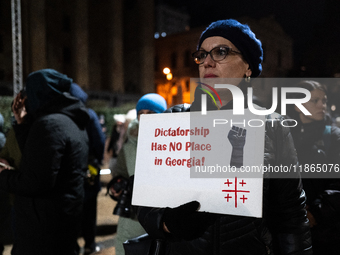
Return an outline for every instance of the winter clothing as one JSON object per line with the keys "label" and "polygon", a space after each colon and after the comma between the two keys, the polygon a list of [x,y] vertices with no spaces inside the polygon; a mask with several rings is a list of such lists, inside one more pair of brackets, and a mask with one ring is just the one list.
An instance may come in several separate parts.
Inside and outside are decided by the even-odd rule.
{"label": "winter clothing", "polygon": [[[13,207],[14,199],[14,195],[0,189],[0,205],[1,203],[0,210],[0,243],[5,240],[9,240],[13,241],[13,227],[14,221],[13,214],[11,218],[11,211]],[[3,148],[0,152],[0,158],[7,160],[10,166],[14,167],[15,171],[19,169],[21,158],[21,152],[18,143],[17,144],[15,133],[13,127],[7,133],[5,146]],[[0,246],[0,252],[1,250],[1,244]]]}
{"label": "winter clothing", "polygon": [[[199,237],[194,235],[180,238],[176,235],[165,233],[163,229],[163,220],[167,226],[167,213],[175,209],[142,207],[138,207],[138,219],[150,236],[168,240],[167,245],[168,254],[202,255],[207,254],[219,255],[226,254],[284,254],[311,254],[311,245],[309,228],[305,208],[305,196],[298,173],[292,173],[294,178],[280,179],[270,178],[270,173],[265,173],[263,187],[263,218],[257,218],[227,215],[208,214],[207,221],[213,220],[214,223],[207,228],[202,224],[203,234]],[[264,165],[295,165],[297,160],[291,135],[288,129],[280,125],[281,117],[274,114],[268,119],[276,119],[266,123]],[[170,108],[165,112],[176,112],[200,110],[200,93],[204,93],[200,89],[196,89],[195,100],[191,106],[185,105],[180,105]],[[232,109],[232,101],[220,109]],[[213,103],[209,101],[207,109],[216,109]],[[200,225],[201,220],[196,223]]]}
{"label": "winter clothing", "polygon": [[211,23],[201,35],[197,46],[197,50],[199,50],[203,42],[206,38],[216,36],[220,36],[232,42],[242,54],[245,59],[249,65],[252,72],[251,77],[255,77],[259,76],[262,71],[262,67],[263,55],[262,45],[261,41],[257,39],[255,35],[250,29],[248,25],[239,23],[238,21],[231,19],[221,20]]}
{"label": "winter clothing", "polygon": [[12,128],[8,131],[7,136],[7,137],[5,145],[1,151],[0,154],[0,158],[4,158],[5,159],[9,162],[10,166],[12,166],[17,170],[18,170],[21,160],[21,152],[18,144],[16,140],[16,136],[15,132],[13,128]]}
{"label": "winter clothing", "polygon": [[[75,254],[75,247],[79,230],[79,216],[81,212],[84,196],[84,176],[87,168],[88,146],[88,138],[85,128],[89,120],[89,116],[83,103],[65,91],[70,90],[71,79],[51,69],[44,69],[30,74],[26,83],[28,114],[34,117],[30,126],[27,138],[23,141],[18,142],[24,146],[19,171],[4,170],[0,175],[0,188],[15,194],[16,234],[12,251],[12,255],[21,254]],[[16,138],[24,139],[20,135]]]}
{"label": "winter clothing", "polygon": [[[311,228],[313,248],[313,254],[338,254],[340,249],[340,219],[339,215],[340,211],[340,179],[328,178],[303,178],[302,180],[304,189],[306,193],[308,210],[313,216],[317,224]],[[326,127],[326,120],[321,121],[315,121],[307,124],[303,124],[299,121],[297,126],[291,129],[298,157],[299,163],[303,168],[306,163],[309,166],[320,164],[324,168],[325,164],[333,164],[333,166],[340,164],[340,129],[335,126],[330,126]],[[323,133],[329,128],[328,135]],[[328,175],[324,171],[322,175]]]}
{"label": "winter clothing", "polygon": [[[105,139],[106,139],[104,134],[102,131],[101,126],[99,122],[99,119],[95,111],[91,109],[88,109],[89,117],[90,115],[90,120],[86,128],[89,138],[89,153],[92,157],[96,159],[98,166],[102,163],[104,151],[105,143]],[[71,95],[79,99],[80,99],[85,105],[87,100],[88,96],[81,88],[78,84],[74,83],[71,84],[70,93]]]}
{"label": "winter clothing", "polygon": [[161,96],[157,94],[153,93],[149,93],[141,97],[138,102],[136,106],[137,115],[140,110],[148,110],[152,111],[156,113],[161,113],[165,111],[167,107],[167,105],[165,99]]}
{"label": "winter clothing", "polygon": [[4,146],[6,141],[6,137],[3,130],[4,123],[4,119],[1,113],[0,114],[0,152],[1,150]]}
{"label": "winter clothing", "polygon": [[[84,205],[81,224],[82,234],[84,238],[85,242],[85,251],[90,254],[94,252],[96,249],[95,237],[96,233],[97,205],[97,199],[98,193],[101,189],[100,182],[100,166],[102,162],[104,152],[105,144],[105,136],[103,132],[97,115],[94,110],[88,108],[88,112],[90,117],[90,120],[86,128],[89,139],[89,157],[88,164],[94,167],[97,171],[97,175],[93,176],[85,181],[85,196]],[[81,88],[77,83],[71,83],[70,93],[71,95],[81,100],[85,104],[87,100],[88,96]]]}
{"label": "winter clothing", "polygon": [[[117,159],[117,163],[114,169],[114,175],[123,177],[128,178],[134,175],[135,171],[135,164],[137,148],[138,131],[139,125],[138,119],[135,119],[130,122],[127,131],[127,140],[124,144],[118,155]],[[125,255],[123,244],[126,240],[136,237],[140,235],[145,234],[145,231],[141,225],[136,219],[121,217],[119,217],[115,247],[116,249],[116,255]],[[161,113],[165,111],[167,106],[165,99],[161,96],[152,92],[141,97],[138,102],[136,106],[136,110],[137,114],[140,110],[148,110],[152,111],[156,113]]]}
{"label": "winter clothing", "polygon": [[[118,176],[120,175],[126,178],[128,178],[134,174],[135,170],[135,163],[137,147],[138,119],[136,119],[130,122],[127,132],[127,140],[120,151],[117,158],[117,163],[114,169],[114,173]],[[139,222],[135,219],[127,218],[123,217],[119,217],[117,228],[117,235],[115,245],[116,255],[125,255],[123,244],[126,240],[136,237],[140,235],[145,234],[145,231]]]}

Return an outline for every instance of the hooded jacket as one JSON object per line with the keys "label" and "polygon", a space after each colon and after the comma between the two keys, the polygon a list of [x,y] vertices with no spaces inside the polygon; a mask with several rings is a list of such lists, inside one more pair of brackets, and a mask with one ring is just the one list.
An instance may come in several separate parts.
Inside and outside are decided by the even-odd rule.
{"label": "hooded jacket", "polygon": [[[26,104],[28,113],[31,117],[31,122],[25,126],[27,137],[17,136],[18,141],[22,146],[22,158],[20,167],[18,171],[3,170],[0,174],[0,188],[15,194],[16,234],[12,254],[73,254],[78,232],[77,223],[82,207],[84,192],[83,188],[85,172],[87,168],[88,146],[88,137],[85,129],[89,119],[87,110],[82,102],[68,93],[72,79],[51,69],[45,69],[30,74],[26,82],[27,99]],[[16,133],[21,131],[17,128]]]}
{"label": "hooded jacket", "polygon": [[[311,240],[305,208],[305,196],[298,173],[293,173],[293,178],[285,179],[280,178],[275,179],[266,174],[264,178],[263,189],[263,218],[257,218],[227,215],[220,215],[201,237],[189,241],[185,241],[163,232],[163,216],[166,208],[138,207],[138,219],[151,237],[167,240],[167,254],[175,255],[196,255],[211,254],[215,255],[230,254],[246,255],[282,254],[312,254],[311,247]],[[297,165],[297,159],[291,135],[288,129],[279,124],[283,117],[275,114],[266,118],[275,120],[266,122],[264,165]],[[192,105],[176,105],[165,112],[179,112],[200,110],[201,90],[196,89],[195,100]],[[208,100],[207,110],[216,110],[214,104]],[[232,101],[220,109],[232,109]]]}

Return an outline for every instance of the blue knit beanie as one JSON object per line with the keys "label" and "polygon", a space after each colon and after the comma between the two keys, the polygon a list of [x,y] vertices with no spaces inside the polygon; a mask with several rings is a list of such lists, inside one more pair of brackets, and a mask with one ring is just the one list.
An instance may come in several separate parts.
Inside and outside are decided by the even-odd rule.
{"label": "blue knit beanie", "polygon": [[138,102],[136,106],[137,115],[140,110],[148,110],[152,111],[156,113],[163,113],[167,108],[167,104],[164,98],[158,94],[154,93],[150,93],[141,97]]}
{"label": "blue knit beanie", "polygon": [[220,36],[230,41],[238,48],[249,65],[252,72],[251,77],[255,77],[259,76],[262,70],[263,53],[262,44],[260,40],[256,38],[255,34],[253,33],[248,25],[242,24],[237,21],[233,19],[227,19],[225,20],[221,20],[211,23],[201,35],[197,46],[197,50],[199,50],[202,43],[206,38],[216,36]]}

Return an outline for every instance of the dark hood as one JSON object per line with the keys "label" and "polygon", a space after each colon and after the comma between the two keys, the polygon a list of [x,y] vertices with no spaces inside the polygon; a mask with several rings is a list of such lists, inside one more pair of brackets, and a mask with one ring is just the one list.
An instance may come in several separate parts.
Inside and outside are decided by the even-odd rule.
{"label": "dark hood", "polygon": [[52,69],[44,69],[32,73],[28,76],[26,84],[27,99],[26,104],[27,112],[35,118],[43,115],[55,113],[61,113],[66,115],[72,119],[75,123],[83,129],[89,121],[89,116],[85,105],[78,99],[70,95],[69,93],[72,81],[72,79]]}
{"label": "dark hood", "polygon": [[85,105],[88,98],[88,96],[86,92],[82,90],[82,89],[78,84],[74,83],[72,83],[70,89],[70,94],[75,97],[79,99],[80,99]]}

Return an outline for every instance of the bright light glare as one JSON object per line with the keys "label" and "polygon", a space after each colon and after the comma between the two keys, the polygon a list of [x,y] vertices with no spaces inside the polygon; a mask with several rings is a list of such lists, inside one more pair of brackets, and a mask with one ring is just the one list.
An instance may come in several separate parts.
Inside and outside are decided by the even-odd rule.
{"label": "bright light glare", "polygon": [[100,171],[100,175],[104,175],[111,174],[111,170],[109,169],[101,169]]}
{"label": "bright light glare", "polygon": [[171,72],[169,68],[167,67],[163,69],[163,73],[165,74],[169,74]]}

